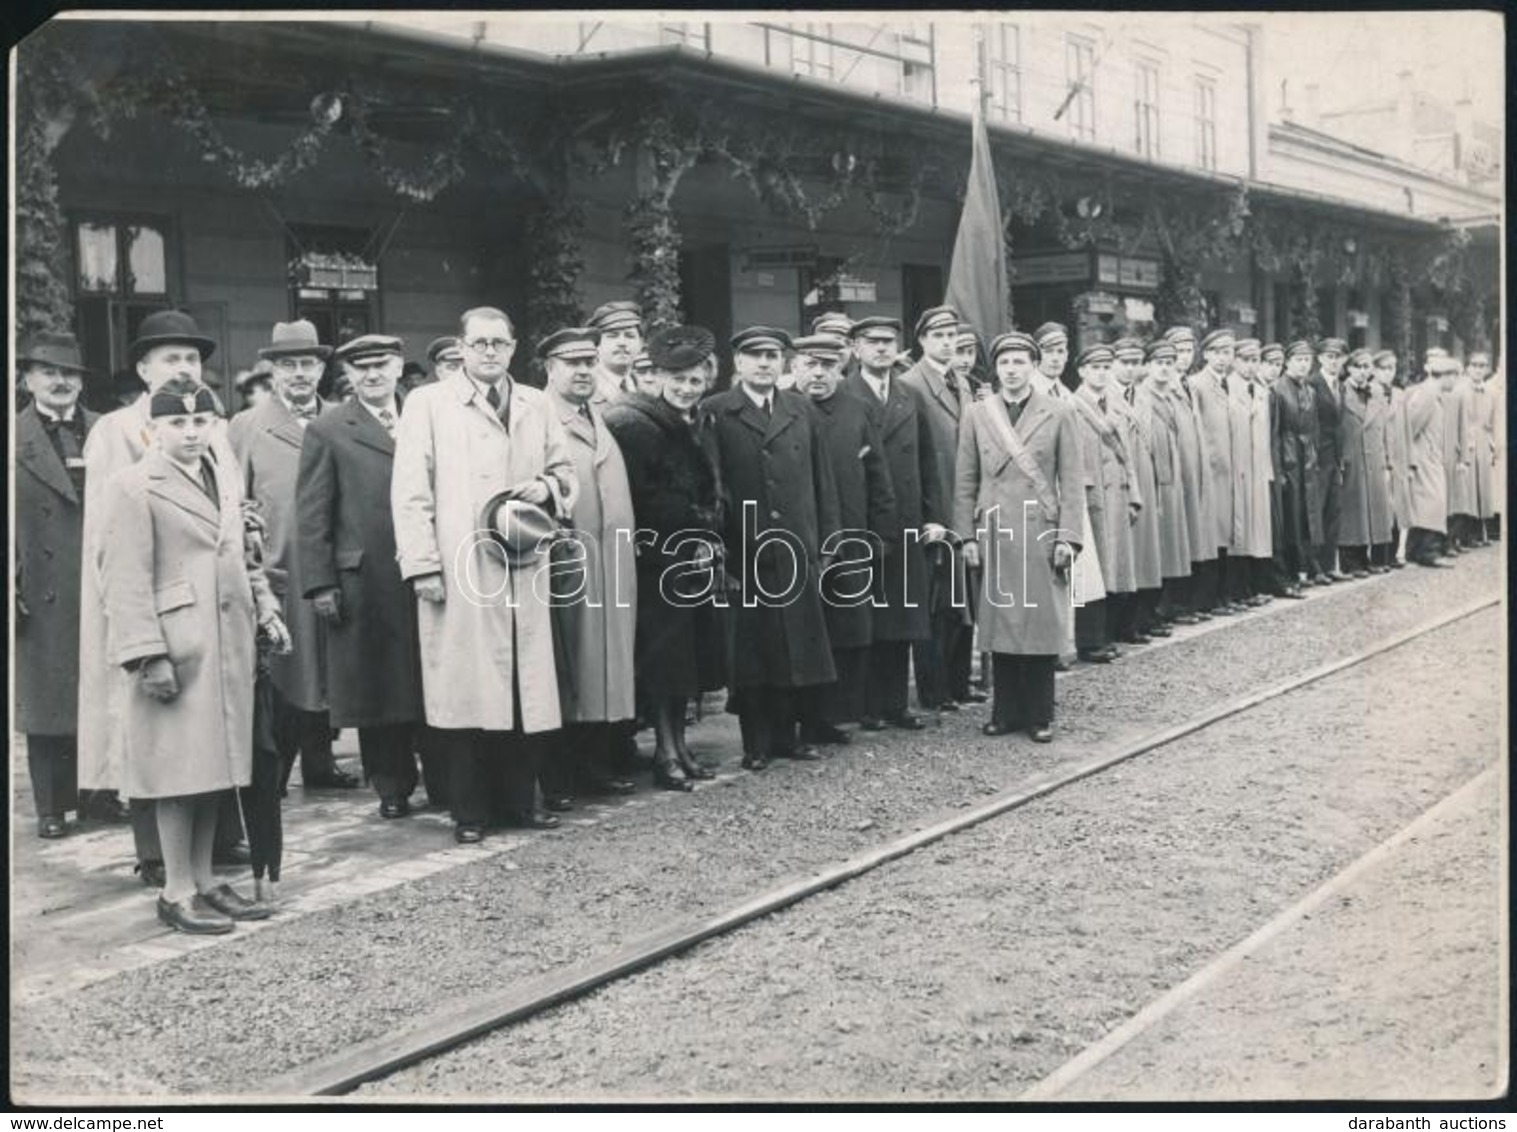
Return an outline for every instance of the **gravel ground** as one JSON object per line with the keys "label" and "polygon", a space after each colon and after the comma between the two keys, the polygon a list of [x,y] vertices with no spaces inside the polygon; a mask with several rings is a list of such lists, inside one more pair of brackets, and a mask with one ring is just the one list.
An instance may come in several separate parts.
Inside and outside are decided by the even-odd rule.
{"label": "gravel ground", "polygon": [[1314,1100],[1348,1096],[1373,1100],[1494,1098],[1503,1090],[1508,1062],[1502,1004],[1507,998],[1503,975],[1505,780],[1490,772],[1450,808],[1441,807],[1407,840],[1310,915],[1297,921],[1214,984],[1057,1094],[1060,1101],[1155,1100],[1183,1093],[1203,1102],[1251,1099]]}
{"label": "gravel ground", "polygon": [[[1502,618],[1494,609],[1398,650],[988,823],[579,1001],[364,1088],[362,1095],[482,1093],[501,1098],[813,1098],[844,1099],[1011,1098],[1498,759],[1502,693],[1495,681],[1469,682],[1467,673],[1500,670]],[[1379,1083],[1428,1093],[1446,1064],[1380,1063]],[[1487,916],[1462,944],[1492,952],[1473,968],[1495,1003],[1491,969],[1501,925]],[[1327,1066],[1350,1063],[1356,1088],[1378,1064],[1326,1040],[1309,1050]],[[1323,988],[1324,975],[1306,971],[1298,986],[1288,958],[1271,970],[1287,1003]],[[1349,993],[1383,995],[1407,969],[1393,966],[1361,972]],[[1409,670],[1423,691],[1449,704],[1437,713],[1391,691]],[[1443,911],[1437,895],[1409,911],[1406,929],[1427,928]],[[1490,1009],[1468,1018],[1493,1047],[1501,1032]],[[1376,960],[1369,950],[1337,955],[1325,952],[1339,966]],[[1487,881],[1498,861],[1489,856],[1466,863]],[[1294,1021],[1325,1028],[1332,1013],[1324,1009]],[[1189,1080],[1183,1072],[1169,1080],[1184,1097]],[[1227,1046],[1199,1053],[1226,1063]],[[1367,698],[1387,706],[1364,715]]]}
{"label": "gravel ground", "polygon": [[[1026,777],[1174,723],[1208,706],[1346,654],[1499,588],[1499,555],[1468,556],[1455,571],[1406,571],[1296,605],[1060,682],[1061,739],[1051,747],[1035,747],[1024,738],[987,740],[977,733],[985,711],[950,716],[941,730],[860,740],[823,764],[782,766],[761,775],[738,774],[664,805],[614,811],[604,822],[540,836],[521,849],[160,965],[127,973],[77,994],[17,1008],[12,1017],[13,1079],[18,1090],[67,1095],[255,1092],[259,1082],[472,997],[480,986],[500,986],[601,953],[681,916],[709,913],[786,878],[832,862]],[[1369,701],[1391,700],[1396,690],[1356,688],[1350,673],[1340,723],[1346,736],[1365,728]],[[1077,830],[1070,839],[1042,841],[1039,853],[1093,838]]]}

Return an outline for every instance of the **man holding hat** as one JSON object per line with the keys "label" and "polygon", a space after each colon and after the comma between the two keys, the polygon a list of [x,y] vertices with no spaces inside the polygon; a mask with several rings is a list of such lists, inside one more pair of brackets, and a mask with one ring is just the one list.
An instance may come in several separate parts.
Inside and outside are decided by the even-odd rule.
{"label": "man holding hat", "polygon": [[837,557],[821,583],[829,641],[838,678],[825,697],[808,697],[802,709],[802,740],[813,743],[842,743],[850,738],[836,724],[861,721],[866,711],[870,647],[873,643],[874,600],[885,584],[881,568],[886,555],[898,555],[901,526],[875,415],[864,400],[842,388],[844,340],[824,333],[794,341],[797,388],[809,397],[820,421],[822,440],[838,493],[837,529],[822,531],[823,545],[834,544]]}
{"label": "man holding hat", "polygon": [[892,370],[900,335],[900,321],[884,316],[867,316],[854,324],[851,331],[858,371],[844,379],[843,389],[868,406],[880,440],[894,495],[900,542],[898,552],[885,557],[881,567],[880,597],[875,605],[862,726],[875,731],[888,725],[910,730],[922,729],[925,725],[908,710],[911,647],[929,639],[931,630],[928,612],[928,567],[923,537],[930,532],[941,534],[947,500],[939,494],[938,467],[925,410]]}
{"label": "man holding hat", "polygon": [[837,530],[836,489],[816,415],[804,395],[775,388],[791,338],[781,329],[752,325],[732,337],[736,386],[707,400],[700,409],[705,443],[726,494],[725,539],[729,575],[741,589],[732,609],[733,641],[732,699],[742,730],[745,769],[762,770],[776,757],[816,759],[813,747],[795,742],[799,691],[831,683],[836,678],[820,593],[823,532]]}
{"label": "man holding hat", "polygon": [[[121,723],[129,687],[108,659],[102,582],[103,534],[107,517],[99,502],[106,483],[119,472],[136,464],[153,446],[150,412],[151,394],[171,380],[200,384],[203,361],[214,353],[217,344],[202,334],[190,315],[176,310],[162,310],[146,315],[128,352],[139,386],[145,386],[148,394],[102,417],[89,433],[84,446],[85,490],[79,636],[78,716],[79,720],[79,785],[84,789],[118,791],[126,785]],[[131,813],[138,871],[145,883],[155,887],[163,883],[163,863],[153,802],[133,799]],[[211,425],[207,458],[233,476],[237,461],[226,441],[224,427],[218,420]],[[242,836],[230,793],[218,826],[218,854],[227,855]]]}
{"label": "man holding hat", "polygon": [[1317,367],[1312,376],[1318,420],[1317,445],[1318,498],[1321,509],[1322,542],[1315,547],[1315,559],[1319,576],[1330,582],[1341,581],[1346,577],[1338,567],[1337,558],[1339,515],[1339,488],[1342,481],[1342,460],[1339,447],[1340,417],[1340,377],[1348,351],[1347,342],[1340,338],[1329,337],[1322,340],[1318,348]]}
{"label": "man holding hat", "polygon": [[[58,838],[66,833],[65,811],[78,809],[81,817],[89,816],[90,806],[79,798],[77,752],[80,597],[85,480],[83,451],[88,433],[100,418],[79,404],[86,374],[74,336],[66,333],[39,333],[21,341],[17,359],[20,382],[31,402],[15,416],[15,564],[14,655],[15,691],[13,729],[26,735],[28,765],[40,838]],[[108,794],[95,799],[96,813],[120,818],[121,803]]]}
{"label": "man holding hat", "polygon": [[[319,415],[304,432],[297,475],[297,554],[301,593],[325,628],[325,679],[332,727],[356,727],[364,771],[379,797],[381,817],[398,818],[409,813],[409,797],[417,782],[415,751],[424,719],[414,598],[399,572],[390,496],[401,401],[397,391],[403,351],[400,338],[370,333],[345,342],[333,354],[354,389],[354,398]],[[427,765],[427,798],[434,806],[444,801],[443,767]],[[424,747],[423,764],[436,761]]]}
{"label": "man holding hat", "polygon": [[[973,621],[966,595],[972,590],[962,555],[952,541],[935,549],[929,583],[932,639],[916,649],[918,701],[928,710],[955,710],[959,702],[984,702],[984,695],[969,688],[973,649]],[[932,437],[937,499],[952,500],[960,422],[963,409],[974,401],[973,391],[959,383],[951,364],[961,318],[951,306],[936,306],[921,313],[914,330],[922,357],[900,377],[901,383],[916,395]]]}
{"label": "man holding hat", "polygon": [[597,307],[590,317],[587,328],[598,332],[597,398],[603,402],[613,401],[636,388],[633,373],[634,362],[644,347],[643,314],[640,305],[631,301],[612,301]]}
{"label": "man holding hat", "polygon": [[246,497],[256,505],[265,523],[265,566],[271,587],[283,603],[293,651],[270,661],[275,708],[275,734],[287,778],[299,752],[305,788],[351,788],[358,785],[357,777],[338,768],[334,758],[328,697],[325,625],[308,599],[297,548],[297,490],[302,448],[307,428],[322,414],[338,407],[323,401],[316,392],[332,348],[319,343],[315,326],[307,320],[274,324],[269,345],[258,352],[273,367],[275,395],[260,407],[235,417],[227,434],[240,465]]}
{"label": "man holding hat", "polygon": [[412,392],[398,428],[391,494],[399,567],[416,596],[426,720],[437,733],[450,767],[449,797],[458,843],[479,843],[498,799],[508,821],[532,828],[555,828],[559,819],[536,809],[535,796],[543,741],[562,721],[549,593],[534,581],[546,565],[546,550],[538,539],[513,541],[510,553],[480,531],[498,532],[524,514],[536,528],[547,530],[570,514],[578,484],[563,429],[544,392],[514,382],[507,370],[516,345],[514,326],[505,311],[482,306],[461,315],[459,337],[464,349],[464,373]]}
{"label": "man holding hat", "polygon": [[595,403],[599,331],[573,326],[548,335],[536,348],[546,375],[546,403],[561,425],[579,487],[571,511],[573,539],[566,543],[575,584],[555,594],[563,624],[572,698],[562,705],[563,728],[541,771],[546,808],[566,810],[575,795],[626,791],[611,770],[614,743],[635,719],[635,648],[637,619],[636,522],[626,468],[619,445]]}

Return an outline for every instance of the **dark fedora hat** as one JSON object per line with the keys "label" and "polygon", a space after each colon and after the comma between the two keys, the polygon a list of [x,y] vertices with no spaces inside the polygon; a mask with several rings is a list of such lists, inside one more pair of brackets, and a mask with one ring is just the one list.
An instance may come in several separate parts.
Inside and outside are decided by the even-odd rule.
{"label": "dark fedora hat", "polygon": [[145,317],[139,327],[138,334],[129,347],[130,361],[135,364],[150,350],[158,346],[172,344],[185,344],[194,346],[199,350],[202,362],[215,352],[216,342],[202,334],[194,320],[189,314],[177,310],[167,309],[152,313]]}
{"label": "dark fedora hat", "polygon": [[[259,357],[266,359],[294,356],[315,356],[324,360],[332,354],[332,348],[321,344],[314,323],[303,319],[292,322],[276,322],[272,330],[270,346],[258,349]],[[366,341],[371,335],[354,341]]]}
{"label": "dark fedora hat", "polygon": [[483,527],[503,549],[513,567],[528,564],[543,556],[551,543],[565,536],[566,531],[543,507],[501,493],[495,496],[484,506]]}
{"label": "dark fedora hat", "polygon": [[18,364],[29,364],[49,366],[81,374],[89,372],[82,363],[80,349],[73,334],[43,331],[28,336],[20,342],[16,360]]}

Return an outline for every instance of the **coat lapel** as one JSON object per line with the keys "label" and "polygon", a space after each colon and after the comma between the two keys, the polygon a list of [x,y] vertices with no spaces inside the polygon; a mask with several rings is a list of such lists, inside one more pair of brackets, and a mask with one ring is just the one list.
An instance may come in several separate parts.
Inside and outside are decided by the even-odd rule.
{"label": "coat lapel", "polygon": [[1049,397],[1033,390],[1014,428],[1020,438],[1026,443],[1053,417]]}
{"label": "coat lapel", "polygon": [[[17,461],[49,487],[72,502],[79,502],[72,480],[47,435],[45,426],[34,407],[29,407],[17,420]],[[76,407],[76,412],[83,412],[83,407]]]}
{"label": "coat lapel", "polygon": [[766,445],[770,443],[799,417],[799,408],[789,398],[780,396],[780,392],[776,390],[771,393],[772,414],[768,417],[764,440]]}
{"label": "coat lapel", "polygon": [[918,367],[932,395],[939,405],[957,421],[961,412],[961,401],[949,391],[945,377],[924,362],[919,362]]}
{"label": "coat lapel", "polygon": [[190,513],[205,523],[209,531],[219,533],[222,525],[225,508],[236,500],[229,495],[228,477],[236,473],[231,469],[217,468],[218,493],[222,501],[222,510],[212,504],[203,491],[192,483],[188,477],[160,453],[155,450],[143,458],[152,463],[148,473],[154,494]]}
{"label": "coat lapel", "polygon": [[395,449],[393,438],[376,417],[355,398],[337,409],[341,420],[348,426],[353,440],[357,443],[393,457]]}

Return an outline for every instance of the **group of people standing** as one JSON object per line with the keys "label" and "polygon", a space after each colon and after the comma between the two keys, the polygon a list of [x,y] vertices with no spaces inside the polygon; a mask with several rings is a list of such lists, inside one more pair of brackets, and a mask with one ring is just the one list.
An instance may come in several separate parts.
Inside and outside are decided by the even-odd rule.
{"label": "group of people standing", "polygon": [[[976,650],[994,702],[984,733],[1053,740],[1055,672],[1077,658],[1100,664],[1170,628],[1395,564],[1402,530],[1408,559],[1427,565],[1498,535],[1502,414],[1487,355],[1472,355],[1467,373],[1444,351],[1401,386],[1396,358],[1329,340],[1266,346],[1223,330],[1087,345],[1074,359],[1062,325],[984,340],[946,305],[924,311],[913,329],[920,357],[905,356],[898,319],[823,314],[804,337],[757,325],[732,336],[732,387],[718,392],[716,339],[700,326],[667,327],[646,340],[638,306],[617,301],[536,343],[542,388],[512,378],[517,328],[504,310],[476,307],[426,350],[430,372],[408,370],[400,338],[371,333],[331,347],[304,321],[274,325],[245,409],[226,422],[201,370],[217,346],[176,310],[145,318],[129,352],[147,392],[102,418],[78,404],[84,370],[69,335],[43,335],[25,344],[18,363],[33,402],[17,419],[17,702],[43,838],[66,833],[65,811],[132,822],[143,879],[163,886],[158,916],[183,932],[221,932],[271,911],[280,862],[280,800],[297,759],[307,788],[354,787],[331,755],[335,729],[352,728],[383,819],[405,818],[416,786],[451,809],[457,842],[477,843],[493,825],[552,828],[581,795],[634,791],[638,728],[653,728],[653,783],[684,792],[715,772],[686,742],[693,704],[726,687],[749,771],[851,739],[845,728],[921,730],[908,696],[914,669],[918,707],[935,713],[987,698],[972,678]],[[244,851],[254,867],[254,899],[215,879],[212,864]]]}

